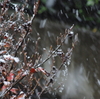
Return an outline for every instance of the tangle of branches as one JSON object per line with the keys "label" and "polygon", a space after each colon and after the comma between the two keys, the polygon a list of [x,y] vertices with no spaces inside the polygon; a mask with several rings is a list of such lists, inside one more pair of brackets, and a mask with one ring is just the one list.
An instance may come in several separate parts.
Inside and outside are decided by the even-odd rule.
{"label": "tangle of branches", "polygon": [[[41,55],[39,54],[37,48],[39,39],[37,38],[35,45],[36,51],[32,57],[28,58],[26,50],[27,45],[29,41],[28,40],[27,36],[31,34],[29,33],[32,33],[32,22],[34,22],[34,19],[38,11],[39,3],[39,1],[38,1],[34,3],[33,14],[30,18],[28,14],[27,15],[24,11],[25,6],[27,6],[27,2],[24,3],[21,7],[12,3],[10,0],[5,0],[0,3],[0,49],[0,99],[29,99],[34,95],[39,98],[40,98],[43,93],[45,92],[49,92],[53,89],[53,85],[56,81],[56,76],[58,72],[59,71],[60,71],[63,66],[68,66],[71,60],[71,58],[72,52],[78,39],[78,37],[77,39],[78,34],[74,35],[72,31],[74,25],[72,25],[69,29],[65,29],[65,33],[60,34],[58,38],[57,36],[57,45],[55,49],[51,48],[50,51],[50,52],[47,58],[43,60],[42,59]],[[52,66],[51,72],[46,71],[46,69],[42,67],[44,63],[48,61],[50,58],[55,59],[55,57],[60,57],[61,63],[58,67],[54,66]],[[66,39],[70,39],[68,38],[73,38],[71,48],[66,52],[65,53],[62,49],[62,47]],[[9,15],[9,10],[12,8],[14,11],[10,14]],[[41,80],[43,80],[43,82],[41,85]]]}

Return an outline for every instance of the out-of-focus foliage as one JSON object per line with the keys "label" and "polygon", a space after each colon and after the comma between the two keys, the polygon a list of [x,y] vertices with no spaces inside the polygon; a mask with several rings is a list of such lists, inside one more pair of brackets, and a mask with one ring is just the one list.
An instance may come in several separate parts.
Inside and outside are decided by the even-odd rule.
{"label": "out-of-focus foliage", "polygon": [[[40,0],[40,5],[38,13],[38,17],[43,19],[48,18],[54,20],[58,20],[69,23],[69,24],[73,24],[73,23],[78,25],[81,26],[92,27],[92,28],[94,27],[98,27],[100,24],[100,0]],[[31,16],[33,12],[32,9],[33,4],[34,6],[34,1],[37,1],[35,0],[28,0],[28,2],[29,6],[27,7],[26,8],[26,12],[30,14]],[[25,1],[22,0],[11,0],[15,2],[16,1],[20,2],[21,3]]]}
{"label": "out-of-focus foliage", "polygon": [[87,0],[87,6],[92,6],[99,3],[99,0]]}

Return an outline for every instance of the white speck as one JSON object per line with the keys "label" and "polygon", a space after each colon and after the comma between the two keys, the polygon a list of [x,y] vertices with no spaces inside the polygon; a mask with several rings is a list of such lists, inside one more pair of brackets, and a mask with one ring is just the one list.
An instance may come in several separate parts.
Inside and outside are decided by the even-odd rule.
{"label": "white speck", "polygon": [[77,12],[75,11],[77,10],[73,9],[73,13]]}
{"label": "white speck", "polygon": [[30,59],[30,56],[27,56],[28,59]]}
{"label": "white speck", "polygon": [[14,61],[18,63],[19,62],[19,58],[15,57],[14,56]]}
{"label": "white speck", "polygon": [[4,81],[4,85],[8,86],[9,84],[10,86],[10,82],[6,81]]}
{"label": "white speck", "polygon": [[15,99],[16,97],[16,95],[11,95],[13,96],[9,99]]}
{"label": "white speck", "polygon": [[97,62],[96,58],[95,57],[94,60],[96,64]]}
{"label": "white speck", "polygon": [[39,40],[42,38],[38,37],[38,41]]}
{"label": "white speck", "polygon": [[79,16],[78,10],[76,10],[76,16]]}
{"label": "white speck", "polygon": [[100,86],[100,80],[98,78],[97,81]]}
{"label": "white speck", "polygon": [[64,43],[67,44],[68,44],[68,36],[66,36]]}
{"label": "white speck", "polygon": [[3,46],[5,44],[1,42],[0,41],[0,46]]}
{"label": "white speck", "polygon": [[67,64],[70,65],[71,61],[69,60],[67,60]]}
{"label": "white speck", "polygon": [[51,37],[51,33],[48,31],[47,30],[48,37]]}
{"label": "white speck", "polygon": [[38,27],[43,28],[44,28],[46,23],[47,19],[42,20],[40,22],[40,26]]}
{"label": "white speck", "polygon": [[37,31],[37,36],[39,36],[40,35]]}
{"label": "white speck", "polygon": [[17,98],[20,99],[25,99],[26,93],[25,95],[23,91],[21,91],[20,94],[22,94],[21,97]]}
{"label": "white speck", "polygon": [[19,62],[19,58],[18,57],[14,57],[10,55],[3,55],[3,57],[7,60],[13,60],[18,63]]}
{"label": "white speck", "polygon": [[62,10],[60,10],[60,13],[63,14]]}
{"label": "white speck", "polygon": [[5,63],[7,62],[3,59],[0,59],[0,62]]}
{"label": "white speck", "polygon": [[25,92],[21,91],[20,94],[23,94]]}
{"label": "white speck", "polygon": [[61,88],[60,86],[59,91],[61,94],[64,89],[63,87],[62,87]]}
{"label": "white speck", "polygon": [[34,10],[36,7],[36,5],[34,5]]}
{"label": "white speck", "polygon": [[27,70],[23,73],[23,77],[24,75],[28,75],[29,73],[29,71]]}
{"label": "white speck", "polygon": [[76,34],[74,40],[74,42],[80,41],[78,39],[78,34]]}
{"label": "white speck", "polygon": [[44,52],[46,49],[47,48],[43,48]]}
{"label": "white speck", "polygon": [[17,7],[18,5],[14,3],[10,3],[14,6],[16,12],[18,12],[18,8]]}
{"label": "white speck", "polygon": [[46,0],[46,7],[50,8],[54,6],[52,5],[54,5],[56,0]]}
{"label": "white speck", "polygon": [[93,45],[89,47],[94,51],[96,51],[96,47]]}
{"label": "white speck", "polygon": [[63,53],[62,49],[58,49],[57,54],[60,55]]}
{"label": "white speck", "polygon": [[69,18],[66,12],[65,14],[66,18]]}

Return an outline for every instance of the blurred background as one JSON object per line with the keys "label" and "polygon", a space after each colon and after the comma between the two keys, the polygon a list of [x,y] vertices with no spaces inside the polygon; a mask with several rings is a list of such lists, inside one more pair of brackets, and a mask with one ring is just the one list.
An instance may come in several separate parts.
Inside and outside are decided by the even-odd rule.
{"label": "blurred background", "polygon": [[[77,23],[77,25],[85,27],[92,27],[92,30],[93,28],[95,32],[98,26],[99,29],[100,19],[99,20],[100,12],[100,0],[83,0],[85,1],[81,0],[40,0],[40,5],[38,13],[38,17],[42,19],[49,18],[47,19],[53,20],[57,20],[65,22],[63,23],[73,24],[74,21],[75,26]],[[33,9],[32,11],[34,3],[34,2],[38,0],[27,0],[29,5],[26,8],[26,12],[30,14],[31,16],[33,13]],[[24,0],[10,0],[13,2],[21,5],[22,3],[23,5]]]}
{"label": "blurred background", "polygon": [[[47,55],[43,50],[43,48],[46,48],[48,53],[51,44],[55,49],[56,45],[56,38],[60,33],[64,33],[65,29],[65,28],[69,28],[73,23],[75,25],[73,29],[74,33],[78,33],[79,37],[79,41],[76,46],[73,52],[70,66],[68,66],[68,69],[65,75],[60,72],[59,70],[58,81],[58,82],[62,82],[62,89],[57,90],[57,94],[60,96],[53,99],[100,99],[100,27],[99,29],[100,23],[100,0],[40,0],[40,4],[38,12],[34,21],[32,25],[33,27],[33,31],[31,35],[30,33],[29,39],[30,37],[30,42],[28,45],[27,49],[30,55],[34,53],[34,49],[33,42],[37,40],[36,39],[38,36],[38,32],[41,38],[41,42],[39,42],[39,50],[42,55],[44,59]],[[26,14],[27,12],[31,17],[33,13],[33,8],[34,2],[35,0],[28,0],[28,6],[26,6],[25,10]],[[13,3],[21,6],[23,4],[24,0],[11,0],[12,2]],[[49,71],[48,67],[52,64],[51,60],[44,64],[45,68]],[[66,41],[65,45],[64,50],[67,50],[68,45],[70,41],[71,40],[67,41]],[[46,98],[45,96],[45,99],[51,99],[50,97]],[[58,61],[56,65],[60,63]]]}

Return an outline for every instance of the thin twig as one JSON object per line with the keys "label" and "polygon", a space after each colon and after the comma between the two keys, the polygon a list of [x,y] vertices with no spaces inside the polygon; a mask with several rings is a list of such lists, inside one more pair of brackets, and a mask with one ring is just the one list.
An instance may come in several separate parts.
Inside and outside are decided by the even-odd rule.
{"label": "thin twig", "polygon": [[9,87],[7,88],[5,92],[0,95],[0,97],[2,97],[3,98],[8,91],[9,93],[9,89],[10,90],[17,84],[24,78],[26,77],[26,75],[22,77],[15,82]]}
{"label": "thin twig", "polygon": [[[38,10],[39,4],[40,1],[39,1],[35,3],[34,7],[35,10],[34,9],[35,13],[33,15],[30,20],[31,21],[28,21],[25,25],[33,24],[32,23],[33,19],[34,21],[35,16],[37,13],[36,14],[37,11],[35,11],[36,10],[37,10]],[[26,31],[26,32],[21,42],[17,48],[15,52],[15,55],[14,55],[16,58],[18,50],[20,49],[23,43],[27,36],[29,32],[29,27]],[[13,68],[14,62],[13,62],[9,70],[10,72]]]}
{"label": "thin twig", "polygon": [[72,29],[74,27],[74,23],[70,28],[65,30],[65,34],[67,35],[65,35],[63,40],[61,40],[61,44],[57,46],[55,50],[53,51],[52,52],[48,57],[39,64],[34,65],[34,68],[37,68],[44,64],[45,62],[51,58],[54,53],[55,55],[55,53],[62,45],[67,37],[69,33]]}
{"label": "thin twig", "polygon": [[[16,81],[14,83],[10,83],[12,84],[0,95],[0,98],[3,98],[10,90],[24,78],[29,74],[25,74],[27,75],[22,76]],[[29,26],[26,30],[26,32],[22,40],[17,48],[15,52],[15,56],[17,56],[17,53],[23,44],[23,43],[27,36],[29,32]],[[30,21],[29,21],[24,25],[31,25],[33,20],[34,19],[39,5],[39,0],[38,1],[38,2],[36,2],[35,6],[34,4],[35,8],[34,10],[35,12],[31,18]],[[9,73],[13,68],[14,62],[13,62],[9,70]]]}
{"label": "thin twig", "polygon": [[[52,53],[44,60],[39,64],[37,64],[33,67],[36,68],[37,68],[44,64],[45,62],[51,58],[54,53],[55,55],[55,53],[62,45],[66,38],[66,36],[62,41],[60,45],[59,44],[53,52],[52,50]],[[69,34],[65,35],[68,36],[68,35]]]}

